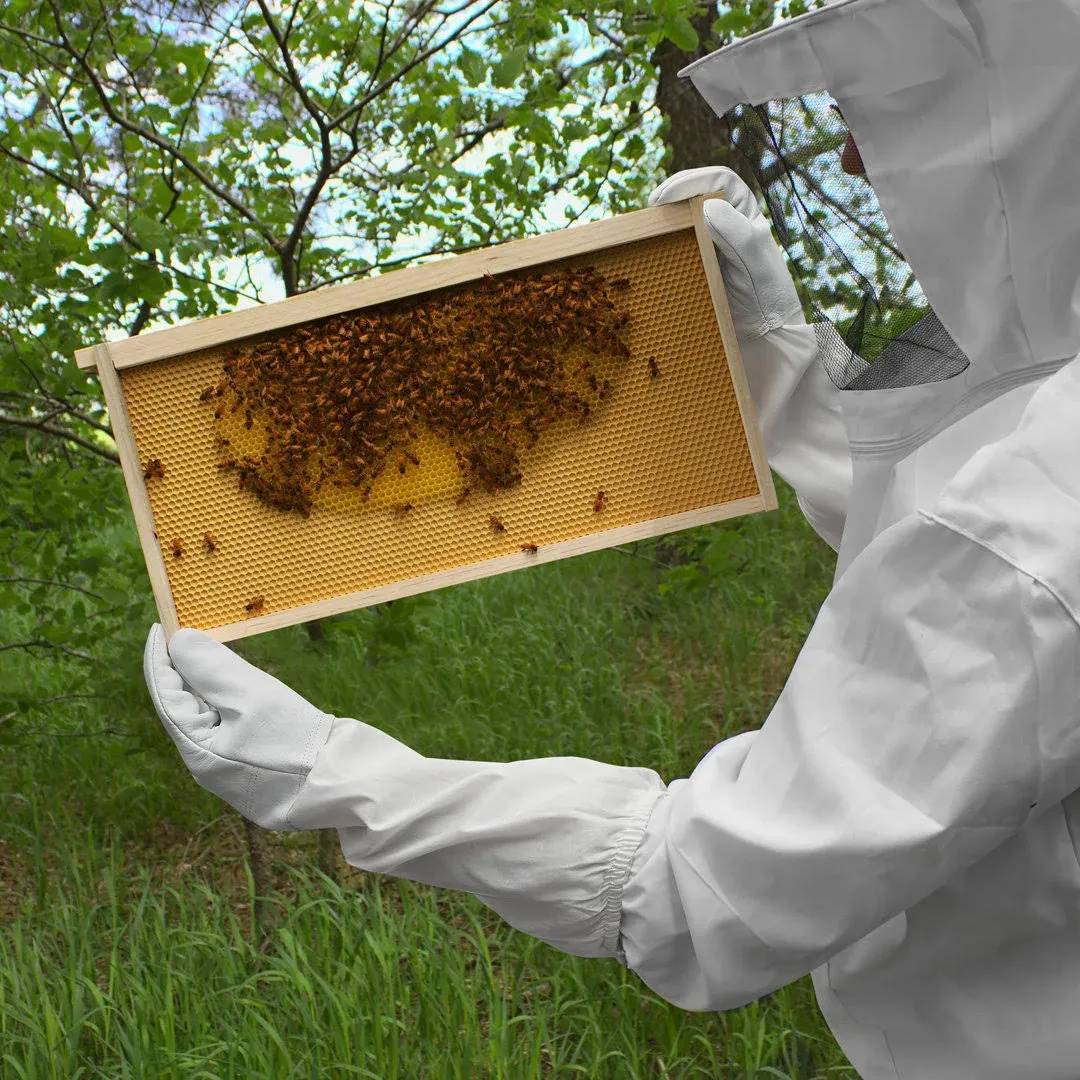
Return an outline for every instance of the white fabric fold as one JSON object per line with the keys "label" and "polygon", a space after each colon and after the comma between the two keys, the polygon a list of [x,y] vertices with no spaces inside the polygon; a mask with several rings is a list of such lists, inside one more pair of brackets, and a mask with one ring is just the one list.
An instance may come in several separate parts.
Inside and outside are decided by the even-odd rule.
{"label": "white fabric fold", "polygon": [[623,944],[629,966],[662,996],[692,1010],[738,1007],[805,974],[899,913],[913,906],[1014,835],[1033,817],[1080,786],[1080,729],[1075,720],[1080,691],[1080,631],[1049,589],[978,541],[924,515],[912,515],[876,539],[853,564],[822,608],[778,701],[761,730],[727,740],[708,754],[688,779],[672,783],[636,856],[624,903]]}

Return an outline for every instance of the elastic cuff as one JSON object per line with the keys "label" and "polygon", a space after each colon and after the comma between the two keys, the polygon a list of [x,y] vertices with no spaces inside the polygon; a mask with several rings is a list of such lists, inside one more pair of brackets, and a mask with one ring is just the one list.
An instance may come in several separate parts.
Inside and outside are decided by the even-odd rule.
{"label": "elastic cuff", "polygon": [[648,791],[649,800],[634,814],[616,842],[614,855],[605,874],[603,887],[604,905],[600,923],[601,947],[607,955],[613,955],[625,968],[626,960],[620,938],[621,931],[623,896],[634,858],[643,841],[646,829],[658,802],[667,793],[666,789]]}

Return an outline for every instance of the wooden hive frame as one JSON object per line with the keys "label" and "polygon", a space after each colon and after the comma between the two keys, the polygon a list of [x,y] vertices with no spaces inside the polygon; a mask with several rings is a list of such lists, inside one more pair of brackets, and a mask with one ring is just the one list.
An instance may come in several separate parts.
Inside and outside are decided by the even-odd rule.
{"label": "wooden hive frame", "polygon": [[677,234],[690,235],[701,266],[686,271],[703,277],[726,363],[715,372],[727,376],[742,431],[733,443],[745,456],[748,495],[679,512],[624,523],[545,544],[534,555],[518,550],[396,580],[232,620],[204,619],[200,629],[223,641],[319,618],[429,590],[711,522],[777,508],[777,500],[739,351],[714,247],[704,220],[704,200],[723,196],[718,192],[536,236],[160,331],[81,349],[75,355],[79,366],[99,373],[159,616],[168,636],[181,626],[165,553],[169,537],[159,535],[144,470],[139,447],[128,406],[123,373],[147,365],[193,358],[252,337],[482,279],[587,255],[595,257]]}

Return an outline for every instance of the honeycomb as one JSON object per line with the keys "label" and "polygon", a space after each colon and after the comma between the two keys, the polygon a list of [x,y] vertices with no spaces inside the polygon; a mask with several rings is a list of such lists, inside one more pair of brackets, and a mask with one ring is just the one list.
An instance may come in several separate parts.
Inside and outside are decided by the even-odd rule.
{"label": "honeycomb", "polygon": [[[607,278],[628,277],[633,285],[619,300],[632,317],[624,336],[632,355],[604,369],[613,389],[601,410],[584,423],[572,418],[554,423],[522,458],[523,481],[516,487],[493,494],[477,491],[460,500],[463,483],[452,448],[422,430],[414,448],[421,464],[404,473],[389,467],[377,478],[365,503],[355,489],[328,487],[319,492],[310,518],[269,508],[218,467],[214,434],[227,434],[235,451],[257,453],[265,436],[257,424],[247,431],[239,417],[217,422],[199,396],[204,387],[221,379],[224,351],[218,348],[121,370],[119,375],[141,463],[158,458],[165,474],[145,482],[180,625],[207,630],[227,628],[251,618],[520,553],[526,544],[547,545],[757,495],[759,490],[693,228],[676,232],[546,264],[543,270],[590,265]],[[261,610],[244,610],[256,596],[264,598]],[[607,495],[602,511],[594,510],[599,490]],[[649,358],[654,356],[659,375],[650,377]],[[505,527],[493,530],[492,515]],[[210,533],[213,551],[202,541]]]}

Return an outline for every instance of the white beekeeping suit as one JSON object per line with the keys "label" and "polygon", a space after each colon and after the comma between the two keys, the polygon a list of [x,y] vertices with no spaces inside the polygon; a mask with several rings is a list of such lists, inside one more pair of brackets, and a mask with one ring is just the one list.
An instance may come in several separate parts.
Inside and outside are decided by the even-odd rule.
{"label": "white beekeeping suit", "polygon": [[914,386],[842,391],[822,376],[802,313],[781,294],[738,328],[772,466],[793,484],[810,523],[838,549],[837,577],[776,704],[761,728],[718,743],[688,777],[665,785],[653,771],[566,757],[501,764],[427,759],[359,720],[331,717],[197,631],[179,631],[166,651],[160,627],[147,640],[146,675],[158,712],[198,781],[268,828],[337,827],[346,858],[355,865],[474,893],[514,925],[575,955],[616,956],[663,997],[693,1010],[734,1009],[811,971],[821,1007],[839,1041],[864,1080],[1076,1080],[1080,1075],[1080,862],[1073,838],[1080,823],[1080,278],[1080,4],[1075,0],[843,0],[701,59],[687,73],[716,111],[819,90],[834,96],[851,128],[883,210],[937,317],[970,362],[957,375]]}

